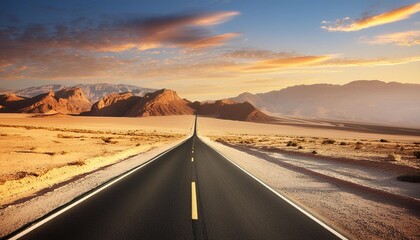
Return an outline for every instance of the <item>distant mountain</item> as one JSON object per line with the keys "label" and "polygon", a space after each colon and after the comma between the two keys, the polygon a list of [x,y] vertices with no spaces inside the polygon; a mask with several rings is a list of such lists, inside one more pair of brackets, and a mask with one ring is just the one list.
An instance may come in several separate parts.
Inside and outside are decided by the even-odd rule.
{"label": "distant mountain", "polygon": [[232,101],[224,100],[220,100],[213,103],[204,103],[196,102],[192,103],[187,100],[180,98],[174,90],[163,89],[152,93],[147,93],[144,97],[135,96],[131,93],[118,93],[109,95],[103,98],[92,106],[91,111],[83,113],[84,115],[99,116],[139,117],[152,116],[183,115],[191,115],[196,114],[215,117],[225,119],[248,121],[263,122],[272,121],[273,119],[260,111],[247,102],[243,103],[236,103]]}
{"label": "distant mountain", "polygon": [[189,102],[181,98],[172,90],[163,89],[151,93],[147,93],[144,97],[135,96],[131,93],[126,93],[112,94],[105,97],[93,105],[91,111],[84,114],[88,115],[99,116],[118,116],[133,117],[156,116],[179,115],[190,115],[194,114],[195,110],[189,106],[188,107]]}
{"label": "distant mountain", "polygon": [[83,91],[79,88],[65,88],[55,92],[51,91],[31,98],[20,97],[13,93],[9,93],[0,95],[0,112],[25,113],[44,113],[55,112],[69,114],[75,114],[87,111],[91,108],[91,104],[88,99],[84,96]]}
{"label": "distant mountain", "polygon": [[[144,88],[132,85],[120,84],[100,83],[95,84],[78,84],[71,87],[81,88],[85,96],[93,103],[99,101],[103,97],[113,93],[118,93],[131,92],[137,96],[143,96],[147,93],[156,91],[156,89]],[[27,88],[13,92],[17,95],[24,97],[33,97],[41,94],[50,92],[51,91],[55,92],[66,88],[66,86],[57,84],[47,85]]]}
{"label": "distant mountain", "polygon": [[230,99],[237,102],[242,102],[246,101],[258,108],[274,114],[286,115],[300,117],[320,118],[369,122],[415,126],[420,126],[420,84],[405,84],[393,82],[389,83],[378,81],[355,81],[344,85],[320,84],[295,86],[276,91],[258,94],[244,93]]}
{"label": "distant mountain", "polygon": [[229,100],[223,99],[225,100],[219,100],[212,103],[203,103],[195,104],[198,108],[196,106],[197,111],[199,115],[204,115],[213,116],[224,119],[236,120],[258,122],[268,122],[273,120],[273,118],[263,113],[248,102],[239,103]]}

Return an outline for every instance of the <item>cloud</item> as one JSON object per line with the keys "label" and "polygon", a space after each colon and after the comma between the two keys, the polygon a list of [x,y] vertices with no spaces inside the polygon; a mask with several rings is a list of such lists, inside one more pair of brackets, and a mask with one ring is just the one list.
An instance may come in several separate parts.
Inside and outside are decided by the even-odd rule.
{"label": "cloud", "polygon": [[[397,65],[420,61],[420,56],[401,58],[396,58],[392,59],[388,58],[364,59],[360,59],[340,57],[340,54],[331,54],[327,55],[307,55],[285,56],[277,58],[270,58],[263,60],[231,63],[222,69],[234,73],[246,74],[253,73],[268,73],[281,72],[293,70],[298,70],[302,73],[305,69],[324,68],[330,68],[335,67],[339,68],[348,67],[359,67],[363,66],[368,67],[382,66],[393,65]],[[242,57],[242,54],[238,55]]]}
{"label": "cloud", "polygon": [[238,33],[229,33],[217,35],[213,34],[210,27],[227,21],[240,13],[232,11],[228,12],[196,13],[191,14],[164,16],[160,17],[131,19],[111,22],[103,22],[96,26],[90,25],[86,26],[72,25],[57,25],[53,27],[37,24],[30,25],[22,29],[15,27],[8,27],[0,29],[0,50],[11,47],[28,51],[58,49],[71,49],[88,51],[117,52],[133,49],[143,50],[160,47],[179,47],[206,48],[223,45],[227,41],[239,35]]}
{"label": "cloud", "polygon": [[27,55],[27,59],[22,59],[6,65],[0,69],[0,79],[53,79],[76,78],[103,77],[108,77],[119,72],[121,68],[131,63],[130,61],[106,56],[93,56],[89,54],[85,54],[63,51],[48,51],[50,52],[39,53],[31,55]]}
{"label": "cloud", "polygon": [[298,56],[294,57],[288,57],[273,59],[264,60],[246,64],[242,65],[238,65],[233,68],[241,72],[268,72],[277,71],[281,69],[290,68],[302,67],[312,65],[316,63],[322,62],[330,59],[330,56]]}
{"label": "cloud", "polygon": [[415,56],[413,57],[399,58],[391,59],[387,58],[369,59],[357,59],[341,58],[331,59],[329,60],[316,65],[313,66],[315,67],[347,67],[370,66],[385,66],[396,65],[405,64],[413,62],[419,62],[420,60],[420,56]]}
{"label": "cloud", "polygon": [[408,46],[408,47],[416,45],[420,45],[420,31],[416,31],[412,30],[414,31],[408,31],[392,33],[380,35],[374,37],[370,39],[365,37],[364,36],[361,40],[362,42],[370,44],[385,45],[389,44],[401,46]]}
{"label": "cloud", "polygon": [[223,54],[223,56],[231,58],[246,59],[270,59],[279,58],[290,57],[295,56],[295,54],[287,52],[274,52],[269,50],[253,49],[241,49],[239,50],[234,50]]}
{"label": "cloud", "polygon": [[341,19],[336,20],[333,24],[327,21],[322,21],[321,24],[323,24],[321,28],[330,32],[341,31],[345,32],[358,31],[362,29],[368,28],[381,25],[395,22],[400,21],[406,19],[410,17],[414,14],[420,11],[420,3],[416,3],[414,4],[408,5],[400,8],[394,9],[390,11],[380,14],[366,17],[353,21],[348,17]]}
{"label": "cloud", "polygon": [[181,46],[189,48],[197,49],[198,48],[206,48],[219,46],[224,45],[225,42],[240,35],[241,34],[235,33],[229,33],[225,34],[217,35],[190,41],[182,43],[179,43],[180,45]]}
{"label": "cloud", "polygon": [[[101,71],[105,73],[111,69],[116,70],[120,63],[127,61],[126,56],[113,54],[129,50],[144,50],[162,47],[188,49],[202,49],[221,46],[233,38],[237,37],[240,33],[233,33],[215,34],[211,27],[227,21],[240,13],[231,11],[227,12],[195,13],[155,17],[151,18],[143,18],[116,20],[94,24],[88,21],[82,21],[76,24],[72,23],[67,25],[61,24],[53,26],[38,24],[32,24],[21,28],[10,26],[0,27],[0,66],[8,66],[0,68],[0,78],[41,77],[49,78],[74,77],[101,75]],[[28,66],[27,70],[18,70],[22,66]]]}

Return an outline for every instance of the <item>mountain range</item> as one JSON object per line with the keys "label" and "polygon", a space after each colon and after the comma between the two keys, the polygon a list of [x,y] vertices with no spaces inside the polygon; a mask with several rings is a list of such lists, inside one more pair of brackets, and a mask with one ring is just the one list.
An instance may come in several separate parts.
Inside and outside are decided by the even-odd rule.
{"label": "mountain range", "polygon": [[31,98],[22,97],[12,93],[0,95],[0,112],[25,113],[47,113],[54,112],[68,114],[76,114],[90,110],[92,104],[90,102],[85,96],[83,92],[80,88],[66,88],[55,92],[51,91]]}
{"label": "mountain range", "polygon": [[[37,96],[41,94],[50,92],[51,91],[56,92],[63,89],[68,88],[81,88],[84,94],[88,100],[92,103],[98,102],[101,98],[113,93],[121,93],[130,92],[137,96],[143,96],[147,93],[156,91],[158,89],[144,88],[138,86],[123,84],[97,83],[95,84],[79,84],[68,87],[60,84],[53,84],[27,88],[15,91],[12,92],[19,96],[29,98]],[[8,91],[4,89],[0,89],[0,94]]]}
{"label": "mountain range", "polygon": [[237,102],[247,101],[256,107],[272,115],[341,120],[377,123],[405,126],[413,126],[420,127],[420,84],[406,84],[393,82],[387,83],[380,81],[355,81],[344,85],[322,84],[293,86],[280,90],[257,94],[243,93],[238,96],[230,99]]}
{"label": "mountain range", "polygon": [[8,94],[0,95],[0,112],[23,112],[42,113],[52,111],[64,113],[103,116],[122,116],[131,117],[190,114],[213,116],[226,119],[265,122],[274,120],[273,116],[289,116],[294,117],[351,121],[420,127],[420,84],[406,84],[393,82],[387,83],[379,81],[355,81],[344,85],[322,84],[294,86],[279,90],[259,94],[243,93],[233,98],[208,102],[191,102],[178,96],[174,91],[166,89],[157,90],[130,85],[117,84],[79,84],[69,88],[62,85],[47,85],[39,87],[34,87],[12,92],[0,88],[0,92]]}
{"label": "mountain range", "polygon": [[53,113],[78,114],[92,116],[135,117],[157,116],[178,115],[192,115],[197,114],[215,117],[225,119],[248,121],[263,122],[272,121],[273,119],[260,111],[247,102],[241,103],[237,103],[230,100],[221,100],[211,103],[191,102],[179,97],[176,92],[168,89],[163,89],[148,93],[143,96],[136,96],[133,92],[119,93],[113,93],[101,98],[99,101],[92,105],[80,87],[74,87],[70,88],[65,88],[55,92],[51,91],[31,98],[27,98],[19,96],[14,93],[9,93],[0,95],[0,112],[25,113]]}

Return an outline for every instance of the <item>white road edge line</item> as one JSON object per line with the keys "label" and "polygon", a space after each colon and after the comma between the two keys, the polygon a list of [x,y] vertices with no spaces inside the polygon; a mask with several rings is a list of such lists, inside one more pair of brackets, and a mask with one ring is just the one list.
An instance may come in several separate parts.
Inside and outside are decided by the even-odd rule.
{"label": "white road edge line", "polygon": [[42,220],[25,229],[17,234],[9,238],[11,240],[15,240],[20,238],[39,227],[49,221],[67,211],[73,207],[81,203],[94,195],[98,193],[131,174],[144,167],[150,163],[158,159],[167,153],[181,145],[190,139],[193,136],[190,136],[178,144],[163,152],[157,155],[141,165],[132,169],[125,173],[124,173],[117,178],[107,183],[101,187],[95,190],[91,193],[71,204]]}
{"label": "white road edge line", "polygon": [[[326,229],[332,233],[340,239],[344,240],[348,240],[348,238],[347,238],[326,224],[305,210],[291,201],[289,199],[278,192],[256,177],[246,170],[228,158],[219,151],[211,146],[207,144],[205,144],[217,152],[223,157],[234,165],[254,179],[272,192],[285,201],[294,207],[307,216]],[[202,142],[204,142],[200,137],[199,137]]]}

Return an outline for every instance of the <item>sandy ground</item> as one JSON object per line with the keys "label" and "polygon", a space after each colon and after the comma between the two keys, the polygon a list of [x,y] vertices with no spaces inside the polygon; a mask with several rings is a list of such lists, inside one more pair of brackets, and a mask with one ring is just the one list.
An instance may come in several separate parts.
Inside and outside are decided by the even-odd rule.
{"label": "sandy ground", "polygon": [[25,200],[38,194],[42,190],[47,189],[54,185],[68,180],[78,175],[89,173],[97,169],[123,160],[135,155],[149,151],[154,148],[179,140],[190,134],[193,121],[193,116],[141,118],[106,118],[84,117],[32,117],[32,115],[12,114],[0,114],[0,170],[0,206],[4,207],[11,204]]}
{"label": "sandy ground", "polygon": [[420,170],[420,160],[415,157],[413,153],[420,150],[420,136],[415,136],[391,134],[369,133],[335,129],[323,129],[318,126],[310,127],[304,127],[283,125],[263,124],[231,121],[208,118],[200,118],[201,133],[217,141],[272,151],[279,151],[283,150],[288,152],[307,153],[328,157],[381,162],[391,162],[397,165],[412,167]]}
{"label": "sandy ground", "polygon": [[[328,129],[263,124],[247,123],[206,118],[199,118],[198,126],[199,132],[203,139],[230,159],[277,190],[351,238],[358,239],[418,239],[420,232],[420,191],[417,183],[398,182],[395,177],[407,171],[419,171],[418,163],[408,154],[400,153],[401,160],[390,161],[386,159],[388,152],[375,146],[389,145],[388,151],[393,150],[397,142],[406,148],[417,147],[414,143],[420,141],[419,137],[389,134],[366,133]],[[357,141],[363,142],[363,153],[355,148]],[[324,139],[335,139],[335,144],[323,144]],[[297,141],[297,146],[286,146],[289,141]],[[340,145],[341,141],[346,141],[350,145]],[[385,139],[390,142],[380,142],[379,139]],[[316,155],[312,154],[313,149],[317,151]],[[300,145],[304,149],[297,149]]]}

